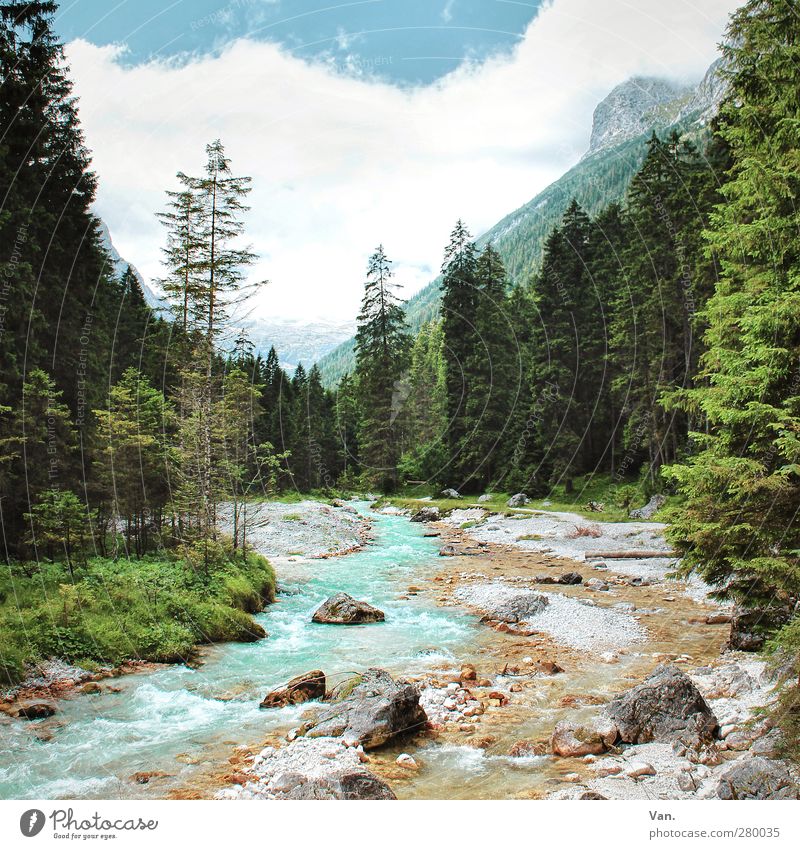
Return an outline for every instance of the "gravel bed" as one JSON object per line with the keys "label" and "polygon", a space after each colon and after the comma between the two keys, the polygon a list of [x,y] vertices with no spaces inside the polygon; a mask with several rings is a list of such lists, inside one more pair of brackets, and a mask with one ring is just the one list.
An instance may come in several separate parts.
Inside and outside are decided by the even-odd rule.
{"label": "gravel bed", "polygon": [[543,593],[510,585],[504,582],[484,582],[461,588],[455,591],[456,597],[491,617],[494,611],[518,599],[544,595],[548,603],[543,609],[523,622],[529,627],[547,633],[560,643],[569,647],[597,652],[622,648],[646,640],[647,632],[633,616],[626,612],[604,608],[556,593]]}

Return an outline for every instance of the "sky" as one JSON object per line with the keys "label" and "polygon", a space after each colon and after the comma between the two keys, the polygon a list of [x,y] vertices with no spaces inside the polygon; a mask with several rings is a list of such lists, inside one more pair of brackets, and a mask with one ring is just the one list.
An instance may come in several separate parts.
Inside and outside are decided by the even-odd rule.
{"label": "sky", "polygon": [[349,320],[357,314],[368,256],[382,242],[407,298],[436,276],[451,228],[461,216],[476,236],[526,202],[575,163],[587,149],[594,106],[617,84],[635,75],[656,75],[683,82],[698,81],[715,56],[733,0],[548,0],[366,0],[338,3],[314,0],[64,0],[57,19],[80,104],[80,116],[99,182],[96,210],[107,223],[118,251],[153,283],[164,273],[160,263],[164,234],[155,214],[164,208],[166,190],[176,188],[175,172],[200,173],[207,142],[221,137],[235,173],[254,178],[246,219],[247,241],[260,259],[249,272],[253,280],[270,280],[254,306],[256,315],[275,318]]}

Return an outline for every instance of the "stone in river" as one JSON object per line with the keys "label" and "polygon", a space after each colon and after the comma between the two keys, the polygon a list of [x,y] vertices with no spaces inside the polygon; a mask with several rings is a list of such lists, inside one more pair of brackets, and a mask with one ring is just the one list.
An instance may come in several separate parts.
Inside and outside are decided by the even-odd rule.
{"label": "stone in river", "polygon": [[302,674],[292,679],[283,686],[269,693],[260,704],[261,708],[281,707],[324,698],[326,691],[326,680],[324,672],[320,670],[316,670]]}
{"label": "stone in river", "polygon": [[325,624],[341,624],[345,625],[381,622],[385,619],[384,612],[366,602],[356,600],[347,594],[340,592],[330,597],[317,609],[312,618],[313,622]]}

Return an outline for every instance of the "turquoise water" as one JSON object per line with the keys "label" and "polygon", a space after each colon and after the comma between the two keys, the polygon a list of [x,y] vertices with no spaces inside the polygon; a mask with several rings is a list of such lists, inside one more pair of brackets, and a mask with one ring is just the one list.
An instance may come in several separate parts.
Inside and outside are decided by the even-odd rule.
{"label": "turquoise water", "polygon": [[[227,758],[231,745],[257,743],[269,733],[293,726],[307,707],[301,706],[262,712],[257,705],[267,691],[296,674],[318,668],[326,673],[331,684],[350,673],[375,665],[400,674],[413,675],[469,652],[477,633],[475,618],[457,608],[440,608],[419,596],[398,600],[399,594],[437,569],[438,541],[423,536],[424,526],[413,524],[403,517],[373,514],[375,542],[360,552],[335,559],[291,562],[279,571],[280,600],[257,618],[271,636],[253,644],[223,644],[206,650],[201,667],[172,666],[112,681],[122,692],[75,696],[60,702],[57,716],[35,723],[3,719],[0,723],[0,798],[121,798],[163,794],[170,786],[185,785],[198,766]],[[386,623],[343,627],[312,624],[311,616],[320,603],[339,590],[380,607],[386,614]],[[138,771],[163,771],[172,777],[142,787],[129,778]]]}

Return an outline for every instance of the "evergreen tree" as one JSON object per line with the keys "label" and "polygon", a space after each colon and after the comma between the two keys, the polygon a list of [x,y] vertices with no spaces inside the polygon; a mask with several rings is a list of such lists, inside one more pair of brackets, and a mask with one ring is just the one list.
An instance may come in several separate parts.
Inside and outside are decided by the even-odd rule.
{"label": "evergreen tree", "polygon": [[465,426],[469,435],[463,450],[463,465],[470,477],[465,489],[482,490],[496,480],[503,461],[503,451],[507,443],[507,432],[512,412],[519,399],[521,388],[520,358],[508,310],[506,273],[500,256],[490,243],[477,259],[475,275],[476,313],[475,320],[476,346],[466,360],[466,367],[468,392],[465,407]]}
{"label": "evergreen tree", "polygon": [[468,399],[471,386],[468,367],[478,344],[477,323],[477,250],[469,232],[460,219],[452,232],[445,254],[442,270],[442,294],[440,307],[445,344],[449,464],[449,468],[458,481],[458,487],[469,477],[470,472],[465,454],[469,437]]}
{"label": "evergreen tree", "polygon": [[[793,606],[800,583],[800,538],[796,519],[800,505],[800,371],[800,248],[796,212],[800,196],[800,76],[800,41],[797,37],[797,6],[789,0],[750,0],[732,17],[724,50],[730,89],[722,108],[718,132],[729,146],[733,164],[707,234],[709,245],[718,255],[722,276],[708,305],[702,384],[687,394],[685,406],[705,418],[704,431],[692,435],[699,449],[686,465],[674,466],[668,472],[686,498],[686,506],[676,514],[670,537],[685,552],[684,569],[697,571],[724,595],[745,603],[778,609]],[[768,611],[762,625],[771,625]]]}
{"label": "evergreen tree", "polygon": [[401,398],[398,391],[407,366],[410,343],[403,311],[396,294],[396,285],[392,281],[391,262],[380,245],[370,258],[356,337],[356,370],[362,414],[359,436],[360,458],[366,480],[389,491],[396,487],[398,479],[397,465],[401,454],[400,429]]}

